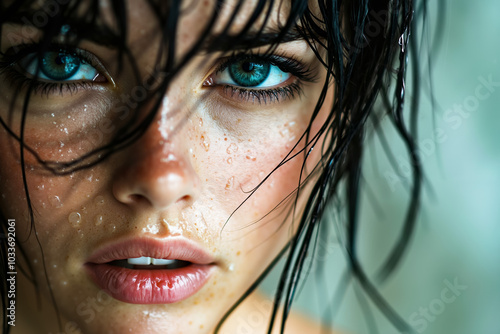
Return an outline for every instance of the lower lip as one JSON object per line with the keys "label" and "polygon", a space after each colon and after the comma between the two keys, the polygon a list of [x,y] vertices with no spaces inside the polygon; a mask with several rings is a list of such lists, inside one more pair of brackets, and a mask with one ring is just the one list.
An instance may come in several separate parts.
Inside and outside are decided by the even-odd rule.
{"label": "lower lip", "polygon": [[174,269],[142,270],[131,269],[105,264],[88,263],[86,266],[90,276],[95,283],[103,290],[116,299],[125,302],[135,304],[161,304],[174,303],[185,299],[199,291],[207,282],[214,267],[213,265],[206,265],[192,264],[186,267]]}

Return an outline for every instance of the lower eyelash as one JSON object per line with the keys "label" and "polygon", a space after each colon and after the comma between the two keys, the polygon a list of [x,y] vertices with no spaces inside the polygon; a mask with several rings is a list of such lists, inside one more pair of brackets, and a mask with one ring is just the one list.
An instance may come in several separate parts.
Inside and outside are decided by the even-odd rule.
{"label": "lower eyelash", "polygon": [[44,95],[48,96],[55,93],[59,93],[61,95],[65,93],[73,94],[80,89],[89,89],[94,83],[89,81],[59,82],[50,82],[40,81],[36,79],[29,78],[16,70],[11,69],[12,65],[2,66],[0,63],[0,75],[3,75],[15,89],[20,91],[26,89],[31,88],[31,93],[37,95]]}
{"label": "lower eyelash", "polygon": [[247,102],[255,103],[256,102],[260,104],[264,103],[264,104],[282,101],[286,99],[292,99],[299,95],[303,94],[302,84],[297,79],[297,81],[287,86],[283,87],[279,87],[271,89],[250,89],[229,85],[224,85],[221,87],[224,93],[228,95],[232,98],[236,97],[241,99]]}

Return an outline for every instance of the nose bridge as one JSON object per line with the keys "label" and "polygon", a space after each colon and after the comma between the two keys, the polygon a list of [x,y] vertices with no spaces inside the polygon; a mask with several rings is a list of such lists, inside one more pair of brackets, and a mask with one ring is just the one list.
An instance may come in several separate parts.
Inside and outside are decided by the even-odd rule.
{"label": "nose bridge", "polygon": [[193,200],[196,194],[197,176],[191,164],[189,156],[184,133],[187,132],[185,119],[187,116],[165,96],[161,106],[155,118],[141,138],[131,147],[127,154],[126,161],[114,180],[113,189],[114,195],[120,201],[127,204],[136,204],[140,202],[146,202],[157,209],[165,209],[176,202],[189,202]]}

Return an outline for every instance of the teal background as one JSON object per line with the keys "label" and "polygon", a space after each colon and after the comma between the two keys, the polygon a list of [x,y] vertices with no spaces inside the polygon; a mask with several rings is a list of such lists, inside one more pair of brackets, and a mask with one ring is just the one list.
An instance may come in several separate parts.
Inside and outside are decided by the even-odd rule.
{"label": "teal background", "polygon": [[[443,0],[446,8],[445,12],[437,13],[437,1],[430,1],[429,27],[432,32],[439,21],[445,22],[439,49],[431,48],[433,89],[436,102],[433,111],[427,93],[423,93],[419,119],[419,141],[426,178],[418,224],[403,263],[391,278],[377,288],[397,311],[418,333],[435,334],[500,334],[500,129],[500,74],[499,65],[500,43],[500,0]],[[376,137],[367,138],[369,151],[366,155],[364,179],[375,200],[368,200],[365,195],[361,204],[361,228],[358,241],[360,258],[369,275],[374,276],[394,242],[408,203],[409,176],[406,172],[408,158],[398,137],[386,119],[384,125],[397,165],[390,164]],[[345,258],[337,235],[332,234],[319,246],[324,253],[322,257],[312,260],[312,272],[297,301],[296,308],[316,317],[325,306],[324,301],[332,296],[345,268]],[[366,297],[352,280],[334,320],[335,328],[351,333],[378,333],[367,329],[367,316],[360,305],[369,305],[379,334],[399,333]],[[273,292],[279,272],[275,271],[263,285],[263,290]],[[426,65],[427,50],[421,50],[419,64]],[[315,269],[324,265],[325,273],[319,278]],[[455,282],[460,286],[454,292],[448,287]],[[498,83],[485,87],[484,80]],[[427,79],[423,79],[424,86],[428,86]],[[411,92],[411,80],[407,84]],[[322,278],[328,284],[320,284]]]}

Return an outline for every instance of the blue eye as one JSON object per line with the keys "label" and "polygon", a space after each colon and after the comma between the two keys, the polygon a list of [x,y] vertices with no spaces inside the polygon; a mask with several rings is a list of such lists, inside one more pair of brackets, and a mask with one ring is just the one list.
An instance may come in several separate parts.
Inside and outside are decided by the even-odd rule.
{"label": "blue eye", "polygon": [[286,81],[291,77],[291,73],[282,71],[278,66],[274,65],[269,61],[255,58],[236,60],[226,65],[224,69],[220,71],[213,76],[213,84],[223,84],[248,88],[268,88],[277,86]]}
{"label": "blue eye", "polygon": [[[70,81],[93,80],[101,73],[95,68],[89,64],[80,56],[74,53],[70,53],[63,50],[57,51],[50,51],[43,53],[40,63],[39,79],[54,81]],[[37,71],[38,59],[36,53],[31,53],[19,62],[19,66],[30,75],[35,76]]]}

